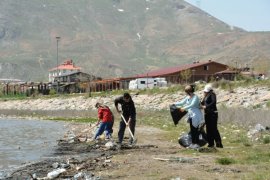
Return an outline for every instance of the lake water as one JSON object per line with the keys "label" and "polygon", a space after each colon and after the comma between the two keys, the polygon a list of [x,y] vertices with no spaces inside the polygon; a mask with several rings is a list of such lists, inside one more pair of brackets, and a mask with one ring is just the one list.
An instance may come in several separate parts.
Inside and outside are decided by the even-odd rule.
{"label": "lake water", "polygon": [[5,119],[0,119],[0,180],[1,178],[1,173],[3,174],[4,170],[12,169],[23,164],[23,163],[27,163],[40,160],[43,157],[50,156],[57,144],[57,140],[63,136],[66,131],[64,122],[60,122],[41,120],[27,120]]}

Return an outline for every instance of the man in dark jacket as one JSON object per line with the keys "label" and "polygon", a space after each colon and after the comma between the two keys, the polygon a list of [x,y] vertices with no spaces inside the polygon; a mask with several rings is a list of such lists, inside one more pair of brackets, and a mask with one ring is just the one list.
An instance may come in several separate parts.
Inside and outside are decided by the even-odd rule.
{"label": "man in dark jacket", "polygon": [[[124,93],[124,95],[117,98],[114,101],[116,109],[118,113],[122,113],[124,117],[127,122],[127,125],[122,118],[121,116],[121,118],[118,135],[118,140],[119,144],[121,144],[123,140],[125,130],[126,126],[130,126],[129,127],[134,136],[135,131],[136,121],[136,109],[133,101],[129,93]],[[133,142],[133,140],[130,136],[129,143],[132,144]],[[121,110],[119,110],[119,106],[118,108],[119,103],[121,106]]]}

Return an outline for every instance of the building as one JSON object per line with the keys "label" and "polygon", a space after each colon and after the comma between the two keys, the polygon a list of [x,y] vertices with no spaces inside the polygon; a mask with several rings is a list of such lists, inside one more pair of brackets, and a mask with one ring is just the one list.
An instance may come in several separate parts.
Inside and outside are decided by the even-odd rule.
{"label": "building", "polygon": [[58,89],[58,92],[65,93],[70,93],[85,92],[89,91],[90,85],[91,82],[99,78],[89,74],[81,72],[72,72],[72,73],[61,75],[54,78],[54,82],[52,84],[53,88]]}
{"label": "building", "polygon": [[235,78],[239,75],[239,71],[234,69],[233,70],[227,69],[226,70],[215,73],[216,80],[217,78],[218,80],[221,79],[231,80],[231,81],[235,80]]}
{"label": "building", "polygon": [[55,77],[60,76],[67,75],[75,72],[79,72],[81,71],[81,67],[75,66],[75,63],[74,65],[73,60],[69,59],[65,61],[63,62],[65,63],[63,63],[57,67],[53,68],[49,70],[49,82],[54,82],[55,78]]}
{"label": "building", "polygon": [[150,71],[147,73],[137,75],[136,78],[155,77],[165,77],[168,83],[176,83],[193,82],[201,80],[207,82],[212,79],[210,78],[215,78],[215,74],[218,72],[228,69],[228,66],[211,60],[204,62],[200,62],[198,61],[191,64],[177,66],[159,69],[158,70]]}

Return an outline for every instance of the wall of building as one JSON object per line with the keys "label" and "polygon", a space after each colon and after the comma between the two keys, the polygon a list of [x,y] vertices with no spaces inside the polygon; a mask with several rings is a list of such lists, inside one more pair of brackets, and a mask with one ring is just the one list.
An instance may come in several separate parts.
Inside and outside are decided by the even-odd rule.
{"label": "wall of building", "polygon": [[[214,75],[215,73],[226,70],[227,68],[227,66],[226,65],[218,64],[213,62],[211,63],[196,67],[190,69],[190,77],[188,81],[187,82],[190,83],[201,80],[207,82],[211,80],[211,78],[215,78]],[[181,71],[161,77],[166,77],[166,80],[170,83],[186,83],[186,81],[185,79],[181,78]]]}

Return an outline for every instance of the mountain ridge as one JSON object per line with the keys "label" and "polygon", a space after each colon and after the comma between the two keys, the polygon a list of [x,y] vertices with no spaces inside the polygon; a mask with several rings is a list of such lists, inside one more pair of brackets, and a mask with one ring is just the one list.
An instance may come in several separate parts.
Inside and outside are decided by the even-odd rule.
{"label": "mountain ridge", "polygon": [[48,76],[48,70],[56,66],[56,36],[60,36],[59,47],[59,65],[66,59],[72,59],[79,66],[83,67],[84,72],[104,77],[117,77],[133,75],[159,68],[190,63],[194,61],[211,59],[220,62],[233,65],[235,60],[240,64],[256,67],[258,61],[270,61],[270,54],[268,50],[270,46],[270,32],[247,32],[240,28],[230,26],[182,0],[170,0],[166,1],[158,0],[135,1],[129,0],[110,0],[90,1],[80,0],[75,2],[71,0],[47,1],[27,0],[1,0],[0,5],[0,76],[4,78],[11,77],[26,80],[46,81]]}

